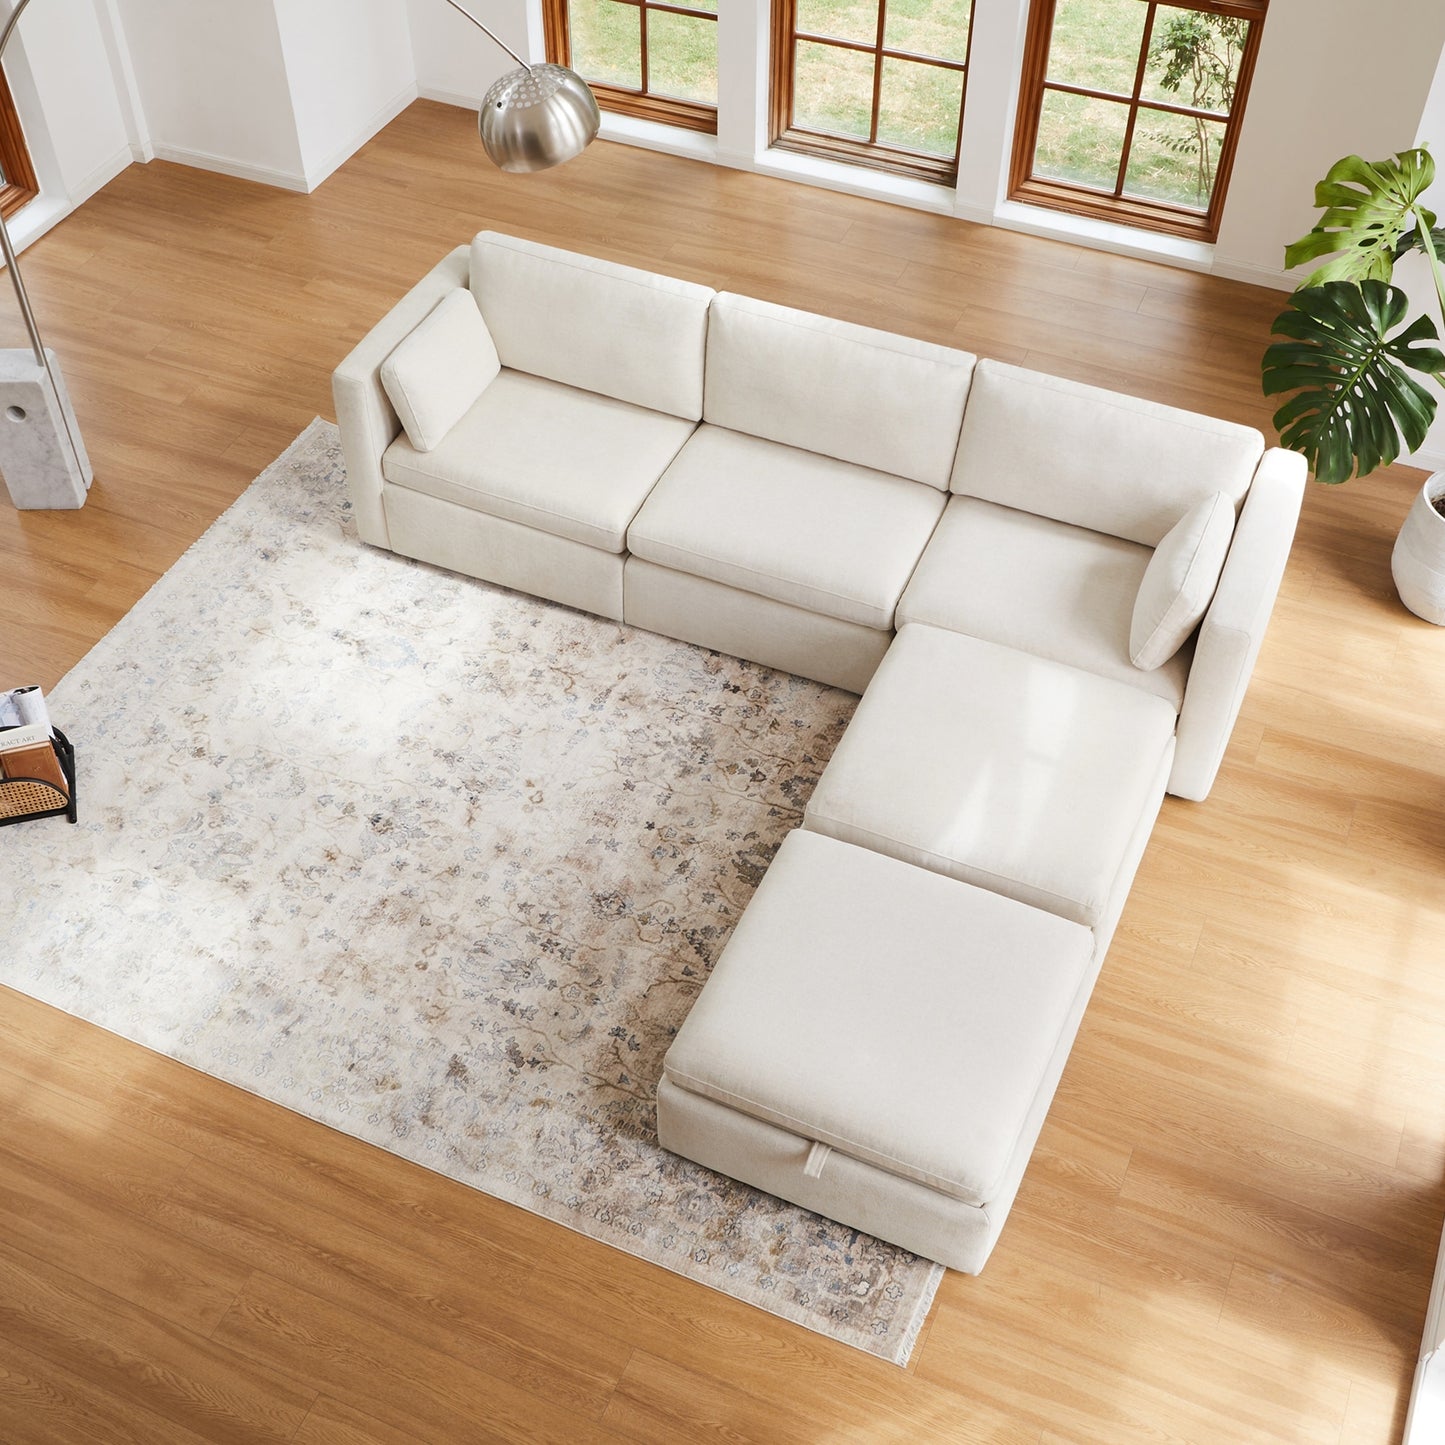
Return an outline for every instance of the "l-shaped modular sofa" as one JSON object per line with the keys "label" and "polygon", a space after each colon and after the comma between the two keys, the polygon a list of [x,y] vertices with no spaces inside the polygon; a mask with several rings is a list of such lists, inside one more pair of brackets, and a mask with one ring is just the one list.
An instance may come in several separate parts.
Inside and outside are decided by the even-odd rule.
{"label": "l-shaped modular sofa", "polygon": [[1251,429],[928,344],[485,231],[440,261],[336,368],[334,390],[356,524],[363,540],[381,548],[863,694],[852,722],[666,1055],[657,1100],[660,1142],[688,1158],[957,1269],[980,1270],[1012,1204],[1165,792],[1202,800],[1215,780],[1275,600],[1301,505],[1306,466]]}

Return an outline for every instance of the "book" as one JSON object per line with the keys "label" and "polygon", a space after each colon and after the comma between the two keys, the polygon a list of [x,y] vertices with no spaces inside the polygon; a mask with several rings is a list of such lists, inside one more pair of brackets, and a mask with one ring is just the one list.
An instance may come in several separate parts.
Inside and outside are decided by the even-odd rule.
{"label": "book", "polygon": [[21,779],[38,779],[52,785],[69,798],[69,785],[54,747],[49,739],[48,732],[42,739],[26,747],[0,750],[0,782]]}
{"label": "book", "polygon": [[48,746],[51,733],[47,723],[37,722],[20,726],[0,729],[0,754],[23,748],[30,748],[42,743]]}

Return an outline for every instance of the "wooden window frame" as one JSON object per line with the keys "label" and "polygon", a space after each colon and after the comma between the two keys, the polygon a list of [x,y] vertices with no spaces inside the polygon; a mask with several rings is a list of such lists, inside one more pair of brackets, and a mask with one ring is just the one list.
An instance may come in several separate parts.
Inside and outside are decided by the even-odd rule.
{"label": "wooden window frame", "polygon": [[[974,6],[970,6],[968,38],[963,61],[946,60],[885,46],[888,0],[878,0],[878,21],[873,44],[797,30],[797,0],[774,0],[772,14],[769,143],[780,149],[807,154],[946,185],[956,184],[971,52]],[[895,59],[958,72],[964,77],[960,106],[958,133],[952,157],[945,158],[878,140],[883,61]],[[796,43],[801,40],[874,56],[874,65],[869,140],[841,137],[792,124]]]}
{"label": "wooden window frame", "polygon": [[[648,15],[655,11],[717,21],[717,13],[692,8],[685,3],[669,3],[665,0],[612,0],[639,9],[642,89],[634,89],[601,82],[588,82],[603,110],[708,134],[717,134],[717,106],[699,102],[654,94],[648,90]],[[547,54],[550,61],[567,66],[572,66],[568,0],[542,0]]]}
{"label": "wooden window frame", "polygon": [[[1057,0],[1033,0],[1026,43],[1009,189],[1009,199],[1080,215],[1209,242],[1216,240],[1269,0],[1145,0],[1148,7],[1131,95],[1046,80]],[[1223,118],[1224,134],[1209,205],[1204,211],[1172,203],[1125,196],[1123,187],[1140,110],[1219,120],[1221,114],[1188,106],[1140,100],[1157,13],[1160,8],[1185,10],[1250,21],[1230,112]],[[1032,175],[1044,94],[1049,90],[1127,103],[1130,109],[1113,194],[1079,184]]]}
{"label": "wooden window frame", "polygon": [[0,172],[5,179],[0,191],[0,214],[8,219],[39,194],[39,186],[23,133],[13,96],[4,73],[0,70]]}

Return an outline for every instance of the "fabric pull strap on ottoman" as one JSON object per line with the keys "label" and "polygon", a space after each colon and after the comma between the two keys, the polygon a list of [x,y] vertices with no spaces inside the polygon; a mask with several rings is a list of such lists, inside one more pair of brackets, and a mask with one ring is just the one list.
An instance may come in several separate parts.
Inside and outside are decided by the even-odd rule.
{"label": "fabric pull strap on ottoman", "polygon": [[1002,1227],[1049,1106],[1097,973],[1098,961],[1091,929],[971,885],[826,836],[798,830],[786,839],[666,1057],[658,1094],[658,1131],[665,1148],[955,1269],[978,1272]]}

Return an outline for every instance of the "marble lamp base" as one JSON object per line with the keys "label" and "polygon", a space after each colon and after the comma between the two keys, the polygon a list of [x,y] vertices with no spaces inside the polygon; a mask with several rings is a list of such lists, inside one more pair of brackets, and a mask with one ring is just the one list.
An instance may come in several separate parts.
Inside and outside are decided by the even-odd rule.
{"label": "marble lamp base", "polygon": [[84,504],[93,474],[55,355],[47,348],[45,353],[51,366],[49,376],[30,350],[0,350],[0,471],[16,509],[77,509]]}

